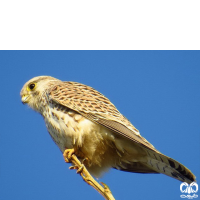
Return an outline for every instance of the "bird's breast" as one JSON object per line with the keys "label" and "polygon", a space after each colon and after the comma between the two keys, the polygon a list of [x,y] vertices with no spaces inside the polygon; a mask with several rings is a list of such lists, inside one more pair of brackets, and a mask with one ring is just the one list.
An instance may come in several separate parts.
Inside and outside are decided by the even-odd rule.
{"label": "bird's breast", "polygon": [[47,114],[46,113],[44,118],[49,133],[54,141],[58,146],[62,152],[66,149],[74,148],[75,145],[82,146],[83,140],[82,142],[83,136],[83,130],[79,125],[81,121],[85,121],[86,119],[77,113],[71,110],[63,111],[51,108]]}

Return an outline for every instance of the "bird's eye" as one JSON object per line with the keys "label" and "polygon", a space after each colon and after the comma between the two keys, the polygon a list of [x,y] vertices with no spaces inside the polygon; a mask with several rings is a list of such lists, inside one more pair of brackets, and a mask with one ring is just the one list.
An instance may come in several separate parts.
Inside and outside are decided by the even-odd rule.
{"label": "bird's eye", "polygon": [[28,86],[30,90],[33,90],[35,87],[36,86],[35,83],[32,83]]}

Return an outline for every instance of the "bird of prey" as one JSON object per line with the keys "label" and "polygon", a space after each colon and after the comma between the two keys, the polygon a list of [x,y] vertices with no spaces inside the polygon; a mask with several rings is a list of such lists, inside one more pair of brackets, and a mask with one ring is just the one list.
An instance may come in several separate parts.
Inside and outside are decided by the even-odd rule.
{"label": "bird of prey", "polygon": [[119,170],[138,173],[161,173],[184,182],[190,183],[195,181],[195,176],[190,170],[180,163],[173,159],[166,156],[160,152],[142,136],[139,132],[117,109],[105,96],[91,87],[77,82],[65,82],[49,76],[39,76],[31,79],[24,85],[20,93],[22,102],[29,105],[33,109],[38,112],[43,116],[47,128],[50,135],[59,148],[63,152],[67,149],[73,149],[73,152],[81,161],[86,160],[84,164],[87,169],[93,176],[98,177],[110,168],[114,168]]}

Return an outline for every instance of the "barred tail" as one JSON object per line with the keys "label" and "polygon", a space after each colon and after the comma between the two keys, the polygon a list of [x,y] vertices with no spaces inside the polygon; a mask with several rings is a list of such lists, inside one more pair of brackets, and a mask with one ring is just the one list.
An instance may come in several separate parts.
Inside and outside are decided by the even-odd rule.
{"label": "barred tail", "polygon": [[195,178],[194,174],[187,168],[183,165],[175,160],[160,153],[158,153],[154,151],[146,149],[147,155],[148,155],[147,166],[153,170],[157,171],[156,172],[164,174],[176,179],[180,180],[180,181],[189,183],[196,181]]}

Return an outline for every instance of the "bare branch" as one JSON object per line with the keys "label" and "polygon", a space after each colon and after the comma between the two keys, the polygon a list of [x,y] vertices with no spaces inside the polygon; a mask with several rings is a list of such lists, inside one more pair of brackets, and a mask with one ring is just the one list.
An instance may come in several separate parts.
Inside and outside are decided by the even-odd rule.
{"label": "bare branch", "polygon": [[[102,185],[97,182],[90,174],[86,168],[78,159],[74,153],[71,155],[69,155],[69,151],[71,151],[68,149],[63,154],[64,157],[66,162],[70,162],[74,164],[74,166],[71,166],[70,169],[77,169],[77,173],[78,173],[82,176],[83,180],[91,186],[96,190],[107,200],[115,200],[115,199],[112,194],[109,188],[106,184],[102,183]],[[74,152],[74,150],[70,150],[72,151],[70,152]]]}

